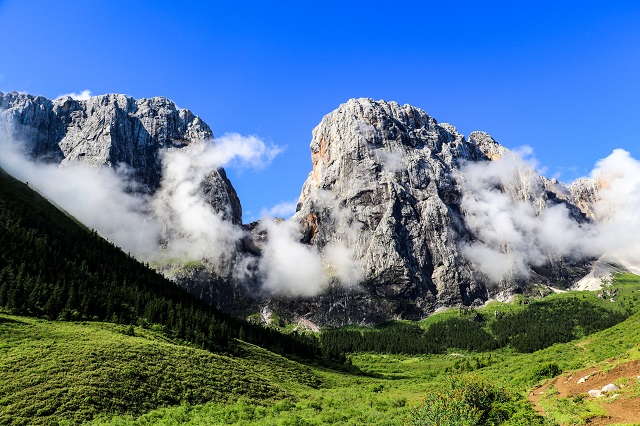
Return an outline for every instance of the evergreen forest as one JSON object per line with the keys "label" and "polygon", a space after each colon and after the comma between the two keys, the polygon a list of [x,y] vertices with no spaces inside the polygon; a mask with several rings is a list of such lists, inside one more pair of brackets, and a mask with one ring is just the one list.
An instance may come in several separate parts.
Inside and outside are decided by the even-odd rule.
{"label": "evergreen forest", "polygon": [[0,290],[0,306],[12,314],[57,320],[84,321],[99,321],[158,328],[170,336],[209,350],[231,350],[232,339],[238,338],[276,352],[311,359],[319,355],[318,341],[314,335],[293,333],[283,334],[276,330],[242,320],[216,310],[119,249],[56,208],[31,188],[0,170]]}

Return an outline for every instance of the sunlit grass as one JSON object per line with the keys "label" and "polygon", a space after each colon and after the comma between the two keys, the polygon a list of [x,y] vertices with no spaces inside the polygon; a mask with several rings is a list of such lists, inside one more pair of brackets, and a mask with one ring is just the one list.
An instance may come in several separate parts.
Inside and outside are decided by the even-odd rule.
{"label": "sunlit grass", "polygon": [[[524,397],[533,386],[545,381],[535,374],[545,364],[556,364],[564,374],[591,366],[599,368],[640,358],[640,312],[617,325],[577,340],[552,346],[530,354],[519,353],[509,348],[483,353],[452,350],[444,354],[398,355],[374,353],[350,354],[349,361],[361,371],[338,371],[319,365],[305,366],[250,345],[240,344],[237,354],[215,354],[179,344],[160,334],[136,326],[133,336],[127,336],[125,327],[111,324],[50,322],[0,315],[0,423],[28,424],[65,419],[74,423],[91,419],[96,424],[127,425],[214,425],[221,424],[244,425],[405,425],[427,394],[451,378],[464,373],[460,366],[467,363],[474,376],[505,390],[514,399],[507,404],[511,424],[528,425],[537,418]],[[602,409],[588,400],[548,394],[541,400],[549,414],[545,424],[579,424],[591,417],[603,415]],[[623,276],[614,302],[590,293],[576,295],[607,305],[631,305],[640,287],[638,277]],[[622,399],[640,393],[640,384],[626,383]],[[485,309],[488,314],[500,309],[522,309],[522,305],[490,304]],[[458,310],[450,310],[424,323],[459,314]],[[551,296],[551,300],[570,296],[565,293]]]}

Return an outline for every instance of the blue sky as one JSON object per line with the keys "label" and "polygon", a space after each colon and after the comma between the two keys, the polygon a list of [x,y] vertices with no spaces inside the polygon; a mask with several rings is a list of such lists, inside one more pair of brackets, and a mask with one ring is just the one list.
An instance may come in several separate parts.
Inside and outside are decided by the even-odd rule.
{"label": "blue sky", "polygon": [[268,168],[257,171],[227,170],[242,202],[246,220],[257,217],[262,209],[297,198],[311,166],[309,147],[311,132],[323,116],[351,97],[366,97],[407,103],[421,108],[440,122],[452,123],[464,134],[483,129],[506,147],[531,146],[546,174],[568,182],[589,172],[597,160],[610,154],[614,148],[623,148],[640,158],[640,1],[499,2],[495,1],[347,2],[248,2],[102,1],[70,2],[0,0],[0,91],[21,91],[53,98],[65,93],[90,90],[94,95],[115,92],[137,97],[165,96],[205,119],[217,136],[230,132],[256,136],[287,148]]}

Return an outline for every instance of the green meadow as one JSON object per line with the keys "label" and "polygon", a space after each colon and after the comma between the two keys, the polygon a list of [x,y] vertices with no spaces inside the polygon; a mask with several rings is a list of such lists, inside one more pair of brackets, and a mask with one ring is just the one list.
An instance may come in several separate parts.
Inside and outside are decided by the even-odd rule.
{"label": "green meadow", "polygon": [[[416,354],[363,352],[349,353],[345,365],[289,359],[236,339],[227,352],[213,353],[149,328],[94,322],[65,322],[0,314],[0,424],[54,424],[149,425],[155,424],[314,425],[494,424],[517,425],[585,424],[591,419],[603,415],[602,410],[587,398],[555,399],[550,395],[545,401],[545,417],[537,414],[525,397],[533,387],[559,374],[591,367],[605,368],[613,362],[622,363],[640,358],[640,317],[636,303],[640,295],[640,278],[621,274],[605,292],[572,292],[552,295],[540,300],[516,300],[511,303],[492,303],[474,312],[487,318],[480,326],[490,334],[499,320],[497,312],[515,313],[524,312],[541,303],[545,306],[572,306],[575,301],[626,315],[626,320],[591,334],[575,326],[578,338],[528,353],[516,350],[508,344],[491,351],[470,351],[452,347],[444,353]],[[451,309],[418,324],[423,331],[435,324],[470,317],[469,313]],[[380,328],[362,329],[362,334],[375,333],[406,324],[402,322]],[[638,397],[630,390],[626,397]]]}

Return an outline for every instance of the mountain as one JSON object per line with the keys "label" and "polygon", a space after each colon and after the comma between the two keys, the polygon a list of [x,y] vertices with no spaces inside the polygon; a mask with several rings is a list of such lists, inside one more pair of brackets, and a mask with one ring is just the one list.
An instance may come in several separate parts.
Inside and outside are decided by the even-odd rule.
{"label": "mountain", "polygon": [[[107,168],[114,170],[128,191],[134,193],[142,200],[156,196],[156,205],[164,208],[164,216],[158,225],[163,231],[154,237],[162,248],[181,231],[174,231],[168,222],[174,219],[175,211],[165,200],[179,189],[171,187],[161,192],[164,154],[186,151],[189,147],[214,139],[210,127],[189,110],[179,108],[171,101],[162,97],[136,100],[123,94],[109,94],[92,97],[87,100],[77,100],[65,96],[54,100],[22,93],[0,93],[0,134],[11,143],[25,149],[31,159],[43,164],[51,164],[66,168],[75,165],[85,165],[94,169]],[[207,271],[205,279],[201,284],[190,270],[181,267],[176,273],[163,257],[177,257],[164,254],[158,268],[201,298],[219,307],[226,307],[226,301],[235,299],[244,294],[240,285],[224,285],[226,277],[231,274],[232,267],[216,265]],[[242,208],[237,195],[223,168],[214,167],[208,170],[199,183],[198,190],[204,203],[217,215],[232,226],[241,226]],[[159,217],[153,206],[143,200],[142,215]],[[230,246],[226,250],[233,258],[236,248]],[[129,232],[137,232],[136,224],[129,224]]]}
{"label": "mountain", "polygon": [[[465,166],[472,164],[488,164],[510,152],[485,133],[475,131],[467,139],[448,124],[439,124],[423,111],[412,106],[368,99],[352,99],[324,117],[314,130],[311,145],[313,169],[303,187],[294,219],[301,223],[305,243],[315,246],[321,251],[330,244],[340,241],[351,249],[354,260],[361,267],[364,278],[360,292],[338,287],[312,300],[279,303],[276,310],[288,310],[293,317],[302,315],[320,323],[377,322],[392,318],[421,319],[442,306],[477,305],[492,297],[526,291],[536,284],[567,287],[586,273],[588,262],[550,255],[548,259],[530,268],[527,275],[506,274],[497,282],[491,280],[469,257],[464,249],[479,239],[470,222],[470,211],[462,202],[469,190],[464,181],[469,179]],[[538,214],[549,207],[562,204],[577,223],[589,220],[573,202],[569,189],[556,181],[550,181],[524,165],[515,171],[519,179],[499,181],[500,190],[516,202],[524,202]]]}
{"label": "mountain", "polygon": [[[23,142],[34,158],[66,166],[75,163],[82,163],[94,166],[115,168],[126,166],[127,170],[141,187],[135,188],[144,192],[154,192],[159,188],[162,175],[161,153],[168,149],[179,149],[199,141],[214,138],[211,130],[207,124],[188,110],[179,108],[171,101],[162,97],[136,100],[123,94],[109,94],[92,97],[87,100],[76,100],[66,96],[52,101],[43,97],[20,93],[0,93],[0,112],[3,119],[0,124],[11,139]],[[210,171],[201,188],[215,210],[223,212],[227,219],[240,224],[242,215],[240,202],[235,191],[222,168]]]}
{"label": "mountain", "polygon": [[[242,207],[223,169],[212,167],[196,189],[224,226],[205,235],[229,234],[233,237],[209,240],[207,244],[225,253],[216,258],[180,258],[158,263],[157,267],[195,295],[221,309],[244,315],[261,311],[263,318],[276,317],[318,325],[369,324],[392,319],[420,319],[445,306],[477,306],[492,298],[503,299],[520,292],[549,292],[549,286],[568,288],[589,272],[592,257],[577,250],[557,250],[558,242],[542,230],[552,228],[546,220],[561,229],[579,227],[594,220],[591,206],[599,187],[586,179],[570,187],[543,177],[523,161],[498,161],[514,155],[484,132],[473,132],[467,139],[451,125],[438,122],[416,107],[369,99],[352,99],[324,117],[314,130],[311,144],[312,170],[302,188],[296,214],[285,225],[265,223],[241,224]],[[25,141],[33,157],[66,166],[77,162],[120,170],[123,164],[135,183],[130,192],[155,196],[155,204],[178,191],[173,187],[163,188],[167,153],[183,151],[212,135],[208,126],[197,117],[164,98],[135,99],[121,95],[101,95],[82,102],[66,97],[52,101],[24,94],[0,94],[0,114],[11,137]],[[290,261],[293,251],[316,264],[316,268]],[[164,222],[164,244],[182,233],[169,231]],[[301,269],[304,274],[291,273],[290,269]],[[508,224],[509,233],[498,228]]]}

